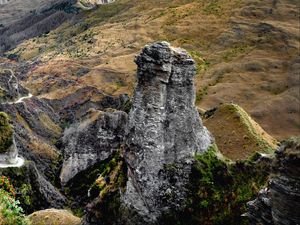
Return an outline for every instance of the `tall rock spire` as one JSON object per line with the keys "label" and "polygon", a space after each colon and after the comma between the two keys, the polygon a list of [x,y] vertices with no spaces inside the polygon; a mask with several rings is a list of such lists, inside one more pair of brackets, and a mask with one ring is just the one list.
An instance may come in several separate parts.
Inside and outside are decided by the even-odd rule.
{"label": "tall rock spire", "polygon": [[126,190],[122,200],[125,206],[129,209],[128,224],[153,224],[157,222],[158,218],[169,210],[180,209],[184,204],[191,167],[195,153],[201,153],[207,150],[212,143],[213,139],[207,129],[203,126],[195,105],[195,96],[194,77],[196,73],[195,63],[185,50],[171,47],[168,42],[159,42],[145,47],[136,59],[138,67],[137,76],[137,84],[129,117],[126,146],[124,155],[128,168],[128,180]]}

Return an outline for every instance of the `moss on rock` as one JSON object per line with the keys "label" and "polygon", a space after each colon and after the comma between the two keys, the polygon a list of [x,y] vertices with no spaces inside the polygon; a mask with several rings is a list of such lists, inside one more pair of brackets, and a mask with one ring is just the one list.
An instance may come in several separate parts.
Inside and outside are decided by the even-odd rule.
{"label": "moss on rock", "polygon": [[117,218],[116,210],[117,211],[119,207],[118,203],[119,195],[119,188],[124,188],[126,181],[126,172],[125,163],[119,152],[116,152],[112,157],[93,166],[87,170],[80,173],[73,178],[64,189],[65,193],[73,203],[71,207],[74,213],[79,216],[83,216],[84,207],[89,203],[87,207],[88,214],[94,217],[94,214],[97,214],[96,217],[101,217],[101,220],[106,219],[101,216],[108,216],[112,219],[114,214]]}
{"label": "moss on rock", "polygon": [[13,143],[13,129],[9,122],[9,118],[8,115],[3,112],[0,112],[0,153],[5,153],[8,149]]}
{"label": "moss on rock", "polygon": [[160,224],[171,225],[206,224],[204,225],[240,225],[248,223],[241,216],[246,210],[246,203],[254,197],[266,182],[269,171],[269,162],[262,160],[257,161],[249,160],[239,161],[234,163],[224,158],[219,152],[215,144],[205,153],[200,155],[196,155],[194,165],[192,169],[189,197],[186,202],[186,206],[184,210],[180,212],[170,212],[164,215],[161,219]]}
{"label": "moss on rock", "polygon": [[116,222],[120,216],[120,212],[121,208],[120,203],[120,190],[124,191],[126,185],[127,177],[127,170],[123,158],[117,153],[105,166],[102,172],[93,184],[90,190],[91,196],[95,196],[94,200],[86,206],[87,213],[84,220],[89,221],[100,221],[104,224],[119,224],[114,222]]}

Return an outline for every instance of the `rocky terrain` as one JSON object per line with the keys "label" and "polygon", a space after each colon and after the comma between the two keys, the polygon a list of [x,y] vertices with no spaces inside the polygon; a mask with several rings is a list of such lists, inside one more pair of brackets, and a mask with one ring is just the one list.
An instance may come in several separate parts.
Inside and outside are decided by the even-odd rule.
{"label": "rocky terrain", "polygon": [[66,129],[62,138],[64,149],[63,157],[64,159],[60,175],[61,184],[64,185],[79,173],[89,168],[90,166],[108,159],[121,148],[121,144],[124,140],[125,130],[127,123],[127,113],[120,111],[110,112],[94,111],[83,120],[80,123],[72,125]]}
{"label": "rocky terrain", "polygon": [[194,0],[138,1],[121,0],[113,1],[25,1],[11,0],[0,6],[0,126],[0,225],[20,224],[103,225],[159,224],[197,225],[298,224],[298,156],[299,144],[296,138],[289,139],[278,146],[279,141],[300,134],[299,19],[299,2],[292,0],[268,1],[244,0],[198,1]]}
{"label": "rocky terrain", "polygon": [[272,169],[272,176],[269,181],[268,186],[260,191],[257,199],[248,203],[249,207],[247,215],[250,219],[253,225],[261,224],[265,225],[290,224],[299,224],[300,219],[299,212],[300,210],[299,177],[300,144],[299,139],[294,138],[283,142],[276,152],[276,157],[273,161]]}
{"label": "rocky terrain", "polygon": [[102,6],[90,11],[73,15],[73,19],[63,24],[56,29],[45,35],[31,39],[18,46],[15,50],[6,54],[12,57],[33,61],[39,60],[43,62],[31,69],[23,81],[24,85],[33,93],[46,98],[57,99],[87,86],[92,86],[110,95],[133,94],[135,66],[133,63],[134,57],[141,48],[148,43],[158,40],[167,40],[175,46],[179,46],[188,50],[197,62],[196,91],[196,104],[200,109],[208,110],[215,107],[221,103],[234,103],[239,105],[271,135],[277,139],[282,140],[299,133],[299,76],[297,76],[299,68],[299,2],[294,0],[268,1],[258,1],[254,0],[238,1],[220,0],[215,2],[207,1],[183,0],[169,1],[158,4],[152,1],[146,1],[119,0],[114,3]]}
{"label": "rocky terrain", "polygon": [[202,124],[194,104],[195,100],[194,79],[196,70],[194,61],[186,52],[180,49],[171,48],[169,44],[162,42],[145,47],[142,52],[136,59],[138,67],[137,76],[138,82],[133,99],[133,105],[129,114],[128,133],[124,155],[128,170],[128,180],[124,197],[124,204],[135,211],[133,219],[129,218],[126,224],[156,224],[158,218],[172,209],[181,208],[186,198],[186,191],[194,155],[204,153],[213,143],[213,139],[208,131]]}

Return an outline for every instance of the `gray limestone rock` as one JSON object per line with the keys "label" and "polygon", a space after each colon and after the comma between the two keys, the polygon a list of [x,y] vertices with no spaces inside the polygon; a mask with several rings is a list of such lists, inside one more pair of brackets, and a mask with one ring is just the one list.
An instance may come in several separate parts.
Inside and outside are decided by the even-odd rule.
{"label": "gray limestone rock", "polygon": [[[2,153],[0,153],[0,164],[14,164],[17,162],[18,150],[16,144],[14,134],[13,137],[13,141],[12,145],[8,148],[6,152]],[[1,165],[0,166],[1,168]]]}
{"label": "gray limestone rock", "polygon": [[125,126],[127,122],[127,113],[119,111],[112,112],[92,111],[89,116],[80,123],[73,125],[64,132],[63,141],[64,148],[63,155],[64,159],[60,176],[61,183],[65,185],[75,176],[79,173],[98,163],[111,157],[113,153],[120,149],[120,147],[124,140],[125,130]]}
{"label": "gray limestone rock", "polygon": [[137,85],[133,99],[133,105],[130,112],[124,156],[128,167],[128,179],[126,191],[121,198],[123,207],[127,209],[126,224],[155,224],[162,215],[170,210],[180,210],[184,205],[191,167],[195,153],[204,153],[214,141],[208,130],[203,126],[195,105],[195,98],[194,77],[196,73],[195,63],[185,50],[171,47],[168,42],[159,42],[145,47],[136,59],[138,67],[137,78]]}
{"label": "gray limestone rock", "polygon": [[255,200],[248,203],[248,211],[246,215],[248,216],[252,225],[299,225],[300,223],[300,171],[300,139],[294,138],[283,142],[276,152],[276,158],[275,158],[272,166],[273,172],[267,188],[263,189]]}

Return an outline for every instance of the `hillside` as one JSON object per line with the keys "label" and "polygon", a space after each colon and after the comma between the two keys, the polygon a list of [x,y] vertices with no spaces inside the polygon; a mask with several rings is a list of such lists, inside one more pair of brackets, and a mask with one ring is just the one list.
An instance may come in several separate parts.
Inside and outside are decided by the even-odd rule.
{"label": "hillside", "polygon": [[0,0],[0,225],[76,225],[256,225],[299,224],[299,139],[291,136],[300,136],[300,2],[296,0],[274,0],[270,1],[248,0],[75,0]]}
{"label": "hillside", "polygon": [[204,114],[204,123],[207,128],[213,133],[216,140],[216,143],[224,156],[232,160],[237,160],[246,159],[251,156],[256,152],[267,153],[272,153],[277,146],[277,141],[262,129],[242,108],[237,105],[233,104],[224,104],[212,110],[208,111]]}
{"label": "hillside", "polygon": [[221,103],[228,103],[233,102],[240,105],[268,132],[276,138],[281,139],[298,134],[300,125],[299,78],[299,22],[297,13],[300,9],[299,2],[291,0],[274,1],[270,2],[249,0],[243,1],[238,0],[232,1],[227,0],[211,1],[180,0],[172,1],[139,1],[120,0],[112,4],[102,6],[94,10],[84,12],[79,15],[71,22],[66,22],[55,30],[41,37],[35,38],[25,42],[11,52],[24,60],[41,60],[42,62],[29,71],[23,83],[33,94],[46,98],[54,99],[62,97],[86,86],[94,86],[107,94],[116,95],[123,93],[132,94],[135,79],[133,59],[138,50],[144,45],[155,40],[168,40],[174,45],[186,48],[198,62],[198,74],[196,78],[197,104],[200,108],[209,109]]}

